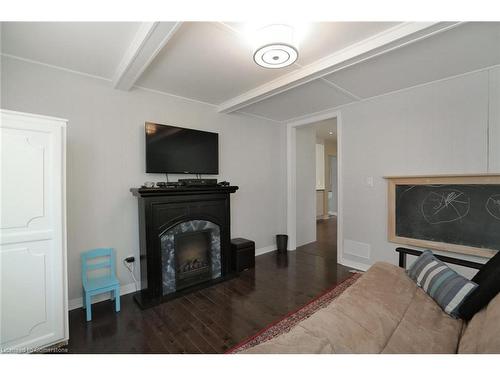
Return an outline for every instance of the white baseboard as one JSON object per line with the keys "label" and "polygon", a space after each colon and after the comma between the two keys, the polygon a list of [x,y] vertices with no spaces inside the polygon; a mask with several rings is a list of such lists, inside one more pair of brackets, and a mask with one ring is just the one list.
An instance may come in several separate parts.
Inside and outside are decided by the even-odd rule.
{"label": "white baseboard", "polygon": [[371,266],[371,265],[353,261],[344,259],[341,259],[337,262],[340,264],[349,268],[354,268],[363,271],[367,271]]}
{"label": "white baseboard", "polygon": [[[366,271],[370,266],[370,265],[352,261],[343,259],[339,261],[339,265],[340,264],[350,268],[354,268],[359,270]],[[79,298],[72,299],[68,301],[68,307],[69,311],[79,308],[83,307],[83,301],[82,297],[77,297]],[[136,287],[134,283],[129,283],[131,284],[122,285],[120,291],[121,296],[132,293],[136,291]],[[257,256],[262,255],[266,253],[272,252],[277,250],[276,245],[271,245],[257,249],[256,248],[255,255]],[[105,293],[94,298],[92,302],[95,303],[110,299],[109,298],[109,294]]]}
{"label": "white baseboard", "polygon": [[[79,298],[72,299],[68,301],[68,307],[69,311],[79,308],[83,307],[83,301],[82,297],[77,297]],[[131,284],[122,285],[120,291],[120,295],[124,295],[135,292],[136,288],[134,283],[129,283]],[[256,249],[255,254],[257,256],[270,252],[275,251],[277,249],[275,245],[272,245]],[[92,303],[100,302],[109,299],[109,294],[105,293],[96,297],[92,301]]]}
{"label": "white baseboard", "polygon": [[[68,301],[68,310],[70,311],[75,309],[80,308],[83,306],[83,298],[81,297],[77,297],[79,298],[72,299]],[[120,295],[122,296],[136,291],[136,287],[134,283],[129,283],[131,284],[121,285],[120,290]],[[99,295],[92,299],[92,303],[95,303],[110,299],[109,293],[104,293],[100,295]]]}
{"label": "white baseboard", "polygon": [[277,249],[276,245],[271,245],[269,246],[263,247],[255,250],[255,256],[258,256],[269,252],[276,251]]}

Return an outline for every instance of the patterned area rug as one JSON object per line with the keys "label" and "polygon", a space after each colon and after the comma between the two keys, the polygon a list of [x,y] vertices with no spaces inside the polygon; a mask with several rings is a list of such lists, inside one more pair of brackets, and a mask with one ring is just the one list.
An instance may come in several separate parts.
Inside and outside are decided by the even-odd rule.
{"label": "patterned area rug", "polygon": [[234,354],[264,342],[289,331],[300,322],[307,318],[320,309],[325,307],[329,304],[341,294],[357,280],[363,273],[352,271],[352,275],[343,281],[330,288],[317,297],[298,309],[289,313],[278,321],[272,323],[254,335],[241,342],[227,351],[226,354]]}

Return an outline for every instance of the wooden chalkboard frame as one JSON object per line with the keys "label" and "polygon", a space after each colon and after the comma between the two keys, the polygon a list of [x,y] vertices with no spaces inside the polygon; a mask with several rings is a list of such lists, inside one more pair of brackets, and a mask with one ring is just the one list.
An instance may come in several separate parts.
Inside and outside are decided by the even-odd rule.
{"label": "wooden chalkboard frame", "polygon": [[440,242],[396,236],[396,185],[408,185],[451,184],[456,185],[465,184],[500,184],[500,174],[479,174],[469,175],[446,175],[412,176],[387,176],[383,178],[388,179],[388,241],[399,244],[414,246],[456,253],[476,256],[490,258],[497,253],[497,250]]}

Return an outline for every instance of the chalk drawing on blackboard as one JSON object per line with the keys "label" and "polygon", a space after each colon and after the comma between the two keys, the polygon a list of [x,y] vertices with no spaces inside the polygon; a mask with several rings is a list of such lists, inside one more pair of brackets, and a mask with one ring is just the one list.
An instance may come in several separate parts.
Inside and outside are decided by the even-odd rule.
{"label": "chalk drawing on blackboard", "polygon": [[407,187],[402,193],[398,195],[398,202],[400,202],[403,198],[405,193],[409,192],[410,191],[416,187],[416,185],[412,185],[412,186]]}
{"label": "chalk drawing on blackboard", "polygon": [[470,209],[470,198],[463,192],[459,190],[446,188],[448,189],[444,189],[430,192],[421,203],[421,211],[424,218],[429,224],[437,224],[448,223],[460,220],[468,214]]}
{"label": "chalk drawing on blackboard", "polygon": [[493,195],[492,195],[487,199],[485,207],[488,213],[493,217],[498,220],[500,220],[500,194],[495,194]]}
{"label": "chalk drawing on blackboard", "polygon": [[416,185],[412,185],[410,186],[404,190],[402,194],[403,194],[411,190],[416,187]]}

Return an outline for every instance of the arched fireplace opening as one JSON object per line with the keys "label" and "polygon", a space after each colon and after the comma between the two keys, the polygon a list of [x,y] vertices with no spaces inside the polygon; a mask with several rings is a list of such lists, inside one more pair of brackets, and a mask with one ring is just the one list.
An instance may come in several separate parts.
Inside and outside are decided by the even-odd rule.
{"label": "arched fireplace opening", "polygon": [[221,247],[220,228],[217,224],[207,220],[198,220],[187,220],[169,228],[160,235],[160,239],[162,259],[162,286],[163,296],[172,293],[193,285],[217,278],[221,276]]}

